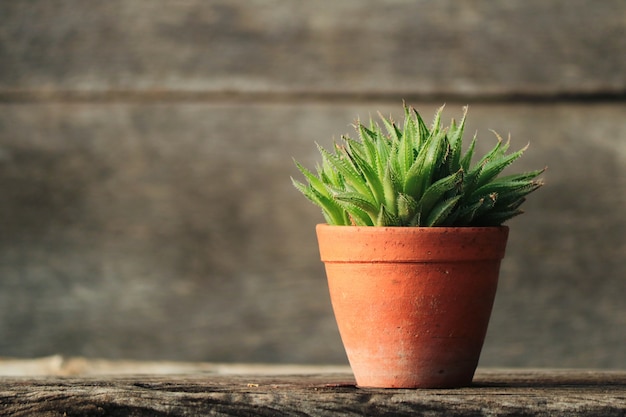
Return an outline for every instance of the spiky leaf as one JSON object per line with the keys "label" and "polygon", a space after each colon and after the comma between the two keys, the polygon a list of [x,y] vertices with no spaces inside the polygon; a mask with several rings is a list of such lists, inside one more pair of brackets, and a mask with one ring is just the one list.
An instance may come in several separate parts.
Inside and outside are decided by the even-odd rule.
{"label": "spiky leaf", "polygon": [[443,107],[437,111],[429,129],[418,111],[405,105],[403,123],[397,124],[391,119],[380,115],[383,129],[371,119],[368,127],[359,121],[354,126],[358,136],[358,141],[342,135],[342,144],[335,144],[332,153],[318,145],[322,160],[315,174],[296,162],[307,184],[292,179],[294,186],[312,202],[321,207],[326,221],[331,224],[385,226],[463,226],[500,224],[521,212],[520,207],[528,194],[542,186],[543,182],[537,179],[543,170],[500,176],[503,171],[522,155],[526,148],[508,154],[510,140],[505,142],[496,134],[497,144],[472,165],[477,140],[475,134],[467,150],[463,154],[462,137],[466,122],[467,107],[458,125],[454,120],[445,128],[441,121]]}

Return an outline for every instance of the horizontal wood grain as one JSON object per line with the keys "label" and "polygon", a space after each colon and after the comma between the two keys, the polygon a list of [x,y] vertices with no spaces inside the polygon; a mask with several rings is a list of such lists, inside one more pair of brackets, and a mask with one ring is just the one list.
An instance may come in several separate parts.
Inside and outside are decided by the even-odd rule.
{"label": "horizontal wood grain", "polygon": [[313,168],[319,156],[314,143],[330,146],[358,117],[399,112],[403,98],[429,117],[441,103],[447,103],[446,118],[460,115],[463,104],[470,104],[468,136],[477,131],[483,150],[495,140],[489,129],[512,135],[512,147],[532,146],[515,166],[522,171],[547,166],[546,186],[528,199],[525,215],[513,221],[494,311],[481,361],[482,365],[623,368],[626,361],[625,281],[626,115],[626,3],[622,0],[514,0],[503,2],[484,0],[353,0],[331,1],[279,0],[111,0],[103,3],[74,0],[0,1],[0,356],[36,357],[55,354],[124,359],[347,364],[333,318],[313,228],[322,215],[291,186],[290,176],[298,176],[292,157]]}
{"label": "horizontal wood grain", "polygon": [[523,370],[496,369],[478,371],[472,387],[450,390],[402,390],[360,389],[355,387],[353,377],[348,373],[323,373],[304,375],[274,375],[252,374],[224,375],[209,373],[195,373],[163,376],[139,375],[83,377],[12,377],[0,379],[0,413],[4,415],[21,416],[81,415],[86,416],[106,415],[161,416],[206,415],[228,416],[261,415],[332,415],[457,416],[492,415],[503,416],[540,416],[557,415],[580,416],[622,416],[626,408],[626,373],[578,370]]}
{"label": "horizontal wood grain", "polygon": [[[289,176],[300,177],[292,157],[312,168],[319,157],[315,142],[328,146],[359,116],[366,118],[377,110],[398,116],[402,104],[328,103],[277,104],[131,103],[26,103],[0,106],[0,259],[2,275],[0,282],[0,350],[4,355],[38,356],[56,353],[117,358],[325,363],[346,363],[333,318],[313,227],[322,214],[292,187]],[[623,207],[625,203],[626,131],[624,104],[509,105],[483,104],[469,106],[468,137],[477,131],[481,150],[496,142],[490,127],[504,135],[511,132],[512,148],[531,147],[515,165],[521,171],[548,166],[545,187],[527,200],[525,215],[513,220],[498,296],[482,360],[484,364],[620,367],[626,362],[623,296],[626,283]],[[437,107],[430,103],[413,103],[429,119]],[[463,112],[459,105],[448,105],[444,118],[457,117]]]}
{"label": "horizontal wood grain", "polygon": [[198,98],[197,93],[238,94],[252,93],[306,95],[398,97],[491,96],[495,97],[581,95],[622,96],[626,93],[626,45],[623,40],[626,4],[619,0],[523,1],[492,2],[487,0],[455,1],[358,0],[313,2],[274,0],[268,1],[224,0],[212,1],[118,0],[89,4],[76,0],[41,0],[26,2],[1,2],[0,7],[0,96],[40,99],[79,93],[84,97],[128,91],[167,95],[169,91]]}

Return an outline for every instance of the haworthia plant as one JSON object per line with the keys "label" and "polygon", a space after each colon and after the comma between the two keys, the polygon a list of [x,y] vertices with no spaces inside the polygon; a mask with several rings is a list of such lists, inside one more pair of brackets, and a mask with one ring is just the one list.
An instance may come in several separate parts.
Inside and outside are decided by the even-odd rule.
{"label": "haworthia plant", "polygon": [[496,134],[497,142],[493,148],[472,165],[477,140],[475,135],[467,149],[463,151],[463,132],[466,120],[467,106],[459,123],[453,119],[448,127],[441,126],[442,107],[437,112],[429,129],[418,111],[404,105],[404,122],[400,125],[381,115],[382,127],[370,118],[369,127],[358,121],[355,126],[359,140],[342,135],[342,144],[335,144],[332,152],[318,146],[322,159],[314,173],[296,161],[297,166],[304,176],[306,183],[292,179],[294,186],[312,202],[320,207],[328,224],[335,225],[380,226],[447,226],[456,227],[479,226],[496,226],[523,212],[520,208],[527,195],[540,187],[544,183],[538,178],[544,170],[501,176],[503,170],[521,156],[526,148],[508,154],[509,142],[505,142]]}

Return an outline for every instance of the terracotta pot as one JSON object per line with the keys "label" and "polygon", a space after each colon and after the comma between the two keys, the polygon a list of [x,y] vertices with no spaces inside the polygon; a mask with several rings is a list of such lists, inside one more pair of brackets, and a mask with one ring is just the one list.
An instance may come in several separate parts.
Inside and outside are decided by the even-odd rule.
{"label": "terracotta pot", "polygon": [[450,388],[470,385],[480,356],[496,291],[500,262],[504,255],[508,231],[508,227],[468,228],[432,228],[331,226],[322,223],[316,227],[321,257],[326,269],[332,305],[342,340],[358,386],[392,388]]}

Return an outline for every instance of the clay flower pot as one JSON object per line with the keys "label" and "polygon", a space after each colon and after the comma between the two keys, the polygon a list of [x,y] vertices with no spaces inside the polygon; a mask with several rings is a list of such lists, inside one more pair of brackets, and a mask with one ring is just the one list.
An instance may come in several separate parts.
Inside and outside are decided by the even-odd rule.
{"label": "clay flower pot", "polygon": [[332,226],[320,223],[316,228],[321,257],[326,269],[331,300],[339,330],[349,361],[359,387],[404,388],[450,388],[470,385],[480,356],[496,291],[500,262],[504,255],[509,227],[473,227],[451,228]]}

